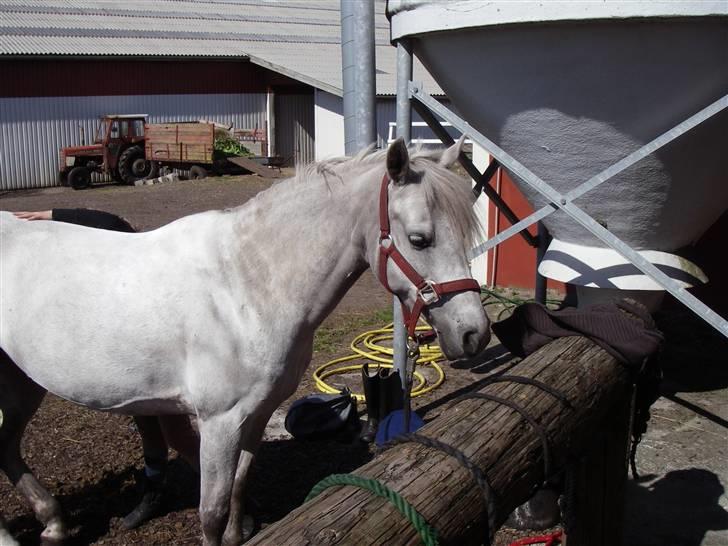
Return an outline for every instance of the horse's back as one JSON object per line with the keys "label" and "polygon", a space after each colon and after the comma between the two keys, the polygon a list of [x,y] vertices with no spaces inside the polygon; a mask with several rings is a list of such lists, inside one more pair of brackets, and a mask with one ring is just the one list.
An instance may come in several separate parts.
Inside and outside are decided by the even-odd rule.
{"label": "horse's back", "polygon": [[[215,253],[211,229],[215,217],[187,218],[151,232],[131,234],[105,231],[57,222],[23,221],[3,212],[0,222],[2,241],[0,297],[0,345],[22,369],[48,390],[81,403],[109,407],[123,403],[135,388],[132,384],[165,383],[171,386],[159,397],[176,398],[180,362],[186,349],[183,338],[205,314],[204,292],[214,288],[215,278],[201,268]],[[107,380],[109,396],[95,401],[82,397],[81,391],[100,395],[92,385]],[[135,393],[141,399],[154,393]]]}
{"label": "horse's back", "polygon": [[102,279],[107,276],[111,258],[101,259],[104,254],[110,255],[113,248],[118,248],[119,234],[59,222],[18,220],[10,213],[0,212],[0,278],[0,345],[22,369],[26,362],[42,361],[42,365],[52,369],[56,353],[61,359],[65,349],[74,342],[81,346],[93,339],[93,329],[104,326],[99,320],[107,291],[102,285]]}

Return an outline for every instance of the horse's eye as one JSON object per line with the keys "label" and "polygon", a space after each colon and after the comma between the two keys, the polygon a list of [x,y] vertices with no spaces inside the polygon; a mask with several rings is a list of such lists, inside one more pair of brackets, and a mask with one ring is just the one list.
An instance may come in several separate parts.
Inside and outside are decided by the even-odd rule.
{"label": "horse's eye", "polygon": [[423,234],[417,233],[409,234],[408,238],[411,245],[417,249],[423,249],[431,245],[431,239]]}

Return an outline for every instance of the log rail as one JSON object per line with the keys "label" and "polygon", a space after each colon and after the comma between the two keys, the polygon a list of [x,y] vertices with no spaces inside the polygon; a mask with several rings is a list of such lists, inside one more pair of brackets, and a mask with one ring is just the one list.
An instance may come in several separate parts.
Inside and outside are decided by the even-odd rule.
{"label": "log rail", "polygon": [[[535,379],[561,392],[570,402],[566,405],[552,394],[534,385],[506,382],[488,384],[479,391],[494,397],[507,399],[519,405],[538,423],[548,439],[552,467],[556,470],[571,468],[578,470],[578,488],[590,487],[590,495],[573,495],[593,512],[590,517],[600,521],[588,523],[593,528],[618,530],[587,540],[591,544],[619,544],[621,527],[614,518],[620,517],[622,487],[626,476],[627,428],[631,390],[630,371],[590,340],[582,337],[569,337],[556,340],[513,366],[506,373]],[[523,503],[545,481],[543,440],[521,414],[493,400],[464,398],[456,400],[435,420],[418,431],[422,435],[439,440],[462,452],[485,473],[494,493],[493,505],[496,525],[501,525],[513,509]],[[450,455],[414,442],[393,447],[353,473],[378,480],[404,497],[438,532],[440,544],[487,544],[487,503],[472,474]],[[390,503],[368,491],[349,486],[334,486],[295,510],[254,537],[248,544],[282,546],[307,544],[408,545],[421,543],[417,531]],[[601,483],[608,491],[592,488],[583,463],[577,464],[576,457],[594,451],[595,446],[599,452],[609,451],[610,472],[602,472],[593,482]],[[599,498],[610,499],[611,508],[600,502]],[[582,539],[570,540],[570,546],[582,543]],[[587,536],[577,530],[572,537]]]}

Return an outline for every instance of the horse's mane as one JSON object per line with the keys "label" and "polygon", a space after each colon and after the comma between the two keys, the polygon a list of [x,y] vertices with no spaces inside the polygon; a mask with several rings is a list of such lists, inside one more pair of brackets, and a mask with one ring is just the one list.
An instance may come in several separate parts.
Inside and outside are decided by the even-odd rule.
{"label": "horse's mane", "polygon": [[[467,245],[472,246],[473,239],[483,230],[473,208],[473,195],[469,185],[463,177],[437,163],[441,151],[424,150],[418,146],[409,149],[410,169],[422,174],[418,181],[423,185],[428,206],[445,214],[456,235],[462,239]],[[386,160],[387,150],[374,150],[373,144],[352,157],[339,157],[296,167],[295,181],[310,183],[312,178],[320,179],[329,185],[333,178],[340,183],[376,168],[382,170]],[[382,171],[376,179],[377,183],[381,180]]]}

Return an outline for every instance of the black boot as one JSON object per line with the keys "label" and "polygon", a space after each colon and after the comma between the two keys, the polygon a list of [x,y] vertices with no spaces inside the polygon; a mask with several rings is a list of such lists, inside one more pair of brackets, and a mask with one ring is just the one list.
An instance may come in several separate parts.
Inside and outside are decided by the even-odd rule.
{"label": "black boot", "polygon": [[379,414],[381,420],[394,411],[403,409],[404,405],[404,396],[399,371],[387,368],[380,368],[379,374],[380,380],[380,395]]}
{"label": "black boot", "polygon": [[365,400],[367,408],[367,421],[361,433],[360,438],[363,442],[371,443],[375,438],[380,417],[380,382],[379,370],[372,376],[369,375],[368,362],[362,365],[362,377]]}
{"label": "black boot", "polygon": [[155,479],[151,479],[144,474],[142,480],[142,498],[138,505],[127,515],[122,519],[122,527],[125,529],[133,529],[139,526],[146,521],[157,515],[162,505],[164,484],[165,480],[161,477]]}

